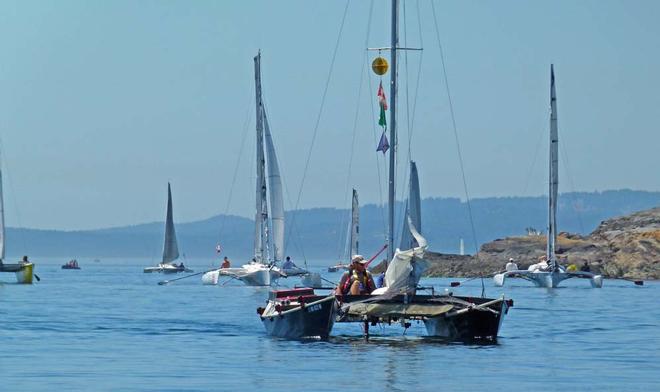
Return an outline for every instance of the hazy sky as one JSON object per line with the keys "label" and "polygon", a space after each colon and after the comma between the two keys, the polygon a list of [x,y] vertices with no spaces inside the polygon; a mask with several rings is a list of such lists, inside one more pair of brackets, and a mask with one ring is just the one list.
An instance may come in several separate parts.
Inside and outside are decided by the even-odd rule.
{"label": "hazy sky", "polygon": [[[182,223],[225,212],[252,217],[254,201],[254,104],[253,55],[261,48],[264,96],[286,186],[287,210],[295,205],[346,2],[337,1],[4,1],[0,1],[0,132],[7,225],[70,230],[164,220],[167,180],[172,182],[175,218]],[[660,76],[660,1],[524,1],[439,1],[435,3],[470,196],[540,195],[546,193],[549,72],[550,62],[556,66],[561,156],[560,192],[626,188],[660,191],[660,130],[658,117]],[[375,118],[377,78],[370,72],[361,77],[376,53],[366,53],[365,46],[389,45],[389,2],[376,0],[368,35],[370,1],[350,3],[299,207],[328,206],[347,207],[349,186],[358,188],[363,205],[386,198],[378,176],[384,176],[382,157],[377,163]],[[400,57],[400,172],[404,172],[408,148],[408,116],[416,101],[411,152],[418,164],[423,197],[465,196],[463,188],[430,1],[408,1],[401,22],[402,45],[425,48],[423,52],[409,52],[407,62]],[[238,169],[231,202],[226,208],[237,161]],[[355,156],[349,172],[352,142]],[[414,89],[421,68],[419,90]]]}

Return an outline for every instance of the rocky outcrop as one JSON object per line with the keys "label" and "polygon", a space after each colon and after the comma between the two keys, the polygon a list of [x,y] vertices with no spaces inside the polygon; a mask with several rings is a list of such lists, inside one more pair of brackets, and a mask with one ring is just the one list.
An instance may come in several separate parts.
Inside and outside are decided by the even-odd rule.
{"label": "rocky outcrop", "polygon": [[[603,221],[594,232],[587,236],[564,233],[558,234],[557,253],[563,265],[575,264],[579,267],[584,263],[588,264],[593,271],[612,278],[651,279],[660,279],[660,207]],[[426,274],[432,276],[462,277],[487,276],[503,269],[509,258],[513,258],[520,268],[527,268],[545,254],[546,240],[545,236],[523,236],[499,239],[483,245],[476,256],[462,256],[427,252],[426,259],[432,264]]]}

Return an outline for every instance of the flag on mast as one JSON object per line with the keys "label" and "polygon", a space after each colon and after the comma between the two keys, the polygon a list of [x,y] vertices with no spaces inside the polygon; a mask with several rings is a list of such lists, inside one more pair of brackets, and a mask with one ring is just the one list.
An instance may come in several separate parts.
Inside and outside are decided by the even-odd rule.
{"label": "flag on mast", "polygon": [[384,155],[385,154],[389,148],[389,143],[386,134],[385,130],[384,130],[381,137],[376,151],[382,151]]}
{"label": "flag on mast", "polygon": [[388,108],[388,107],[384,90],[382,85],[382,81],[381,81],[378,88],[377,95],[379,103],[380,109],[380,114],[378,124],[383,127],[386,127],[387,125],[386,117],[385,112]]}

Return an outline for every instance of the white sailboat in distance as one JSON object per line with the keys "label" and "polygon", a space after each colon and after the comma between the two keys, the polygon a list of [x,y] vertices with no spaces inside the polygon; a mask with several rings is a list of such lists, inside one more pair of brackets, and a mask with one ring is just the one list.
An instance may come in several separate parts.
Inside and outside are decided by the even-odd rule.
{"label": "white sailboat in distance", "polygon": [[556,254],[557,231],[556,218],[558,191],[558,124],[554,70],[551,64],[551,86],[550,147],[549,182],[549,209],[547,238],[546,255],[547,263],[532,264],[527,271],[515,269],[494,275],[495,286],[503,286],[507,277],[517,277],[532,281],[537,287],[555,288],[564,280],[572,278],[588,278],[592,287],[599,288],[603,285],[603,276],[584,271],[567,271],[565,267],[559,264]]}
{"label": "white sailboat in distance", "polygon": [[176,265],[175,261],[179,258],[179,254],[173,218],[173,214],[171,188],[170,183],[168,183],[168,192],[167,207],[165,227],[164,243],[162,261],[157,266],[144,268],[145,273],[159,272],[166,273],[188,272],[192,272],[192,270],[188,269],[181,263],[180,265]]}

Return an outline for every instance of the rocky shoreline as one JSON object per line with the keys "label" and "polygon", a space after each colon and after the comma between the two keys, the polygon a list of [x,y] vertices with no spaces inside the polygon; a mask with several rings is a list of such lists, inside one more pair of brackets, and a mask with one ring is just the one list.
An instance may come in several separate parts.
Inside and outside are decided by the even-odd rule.
{"label": "rocky shoreline", "polygon": [[[563,265],[573,264],[580,266],[586,262],[593,272],[602,274],[608,278],[619,278],[653,280],[660,279],[660,207],[603,221],[589,236],[582,236],[563,232],[558,235],[557,252]],[[545,254],[546,240],[545,236],[520,236],[494,240],[481,246],[480,251],[475,256],[466,256],[428,252],[425,257],[431,264],[425,275],[432,277],[463,277],[490,276],[503,269],[509,258],[513,258],[520,268],[526,268],[531,264],[536,263],[539,257]],[[372,270],[377,273],[385,269],[382,262]]]}

